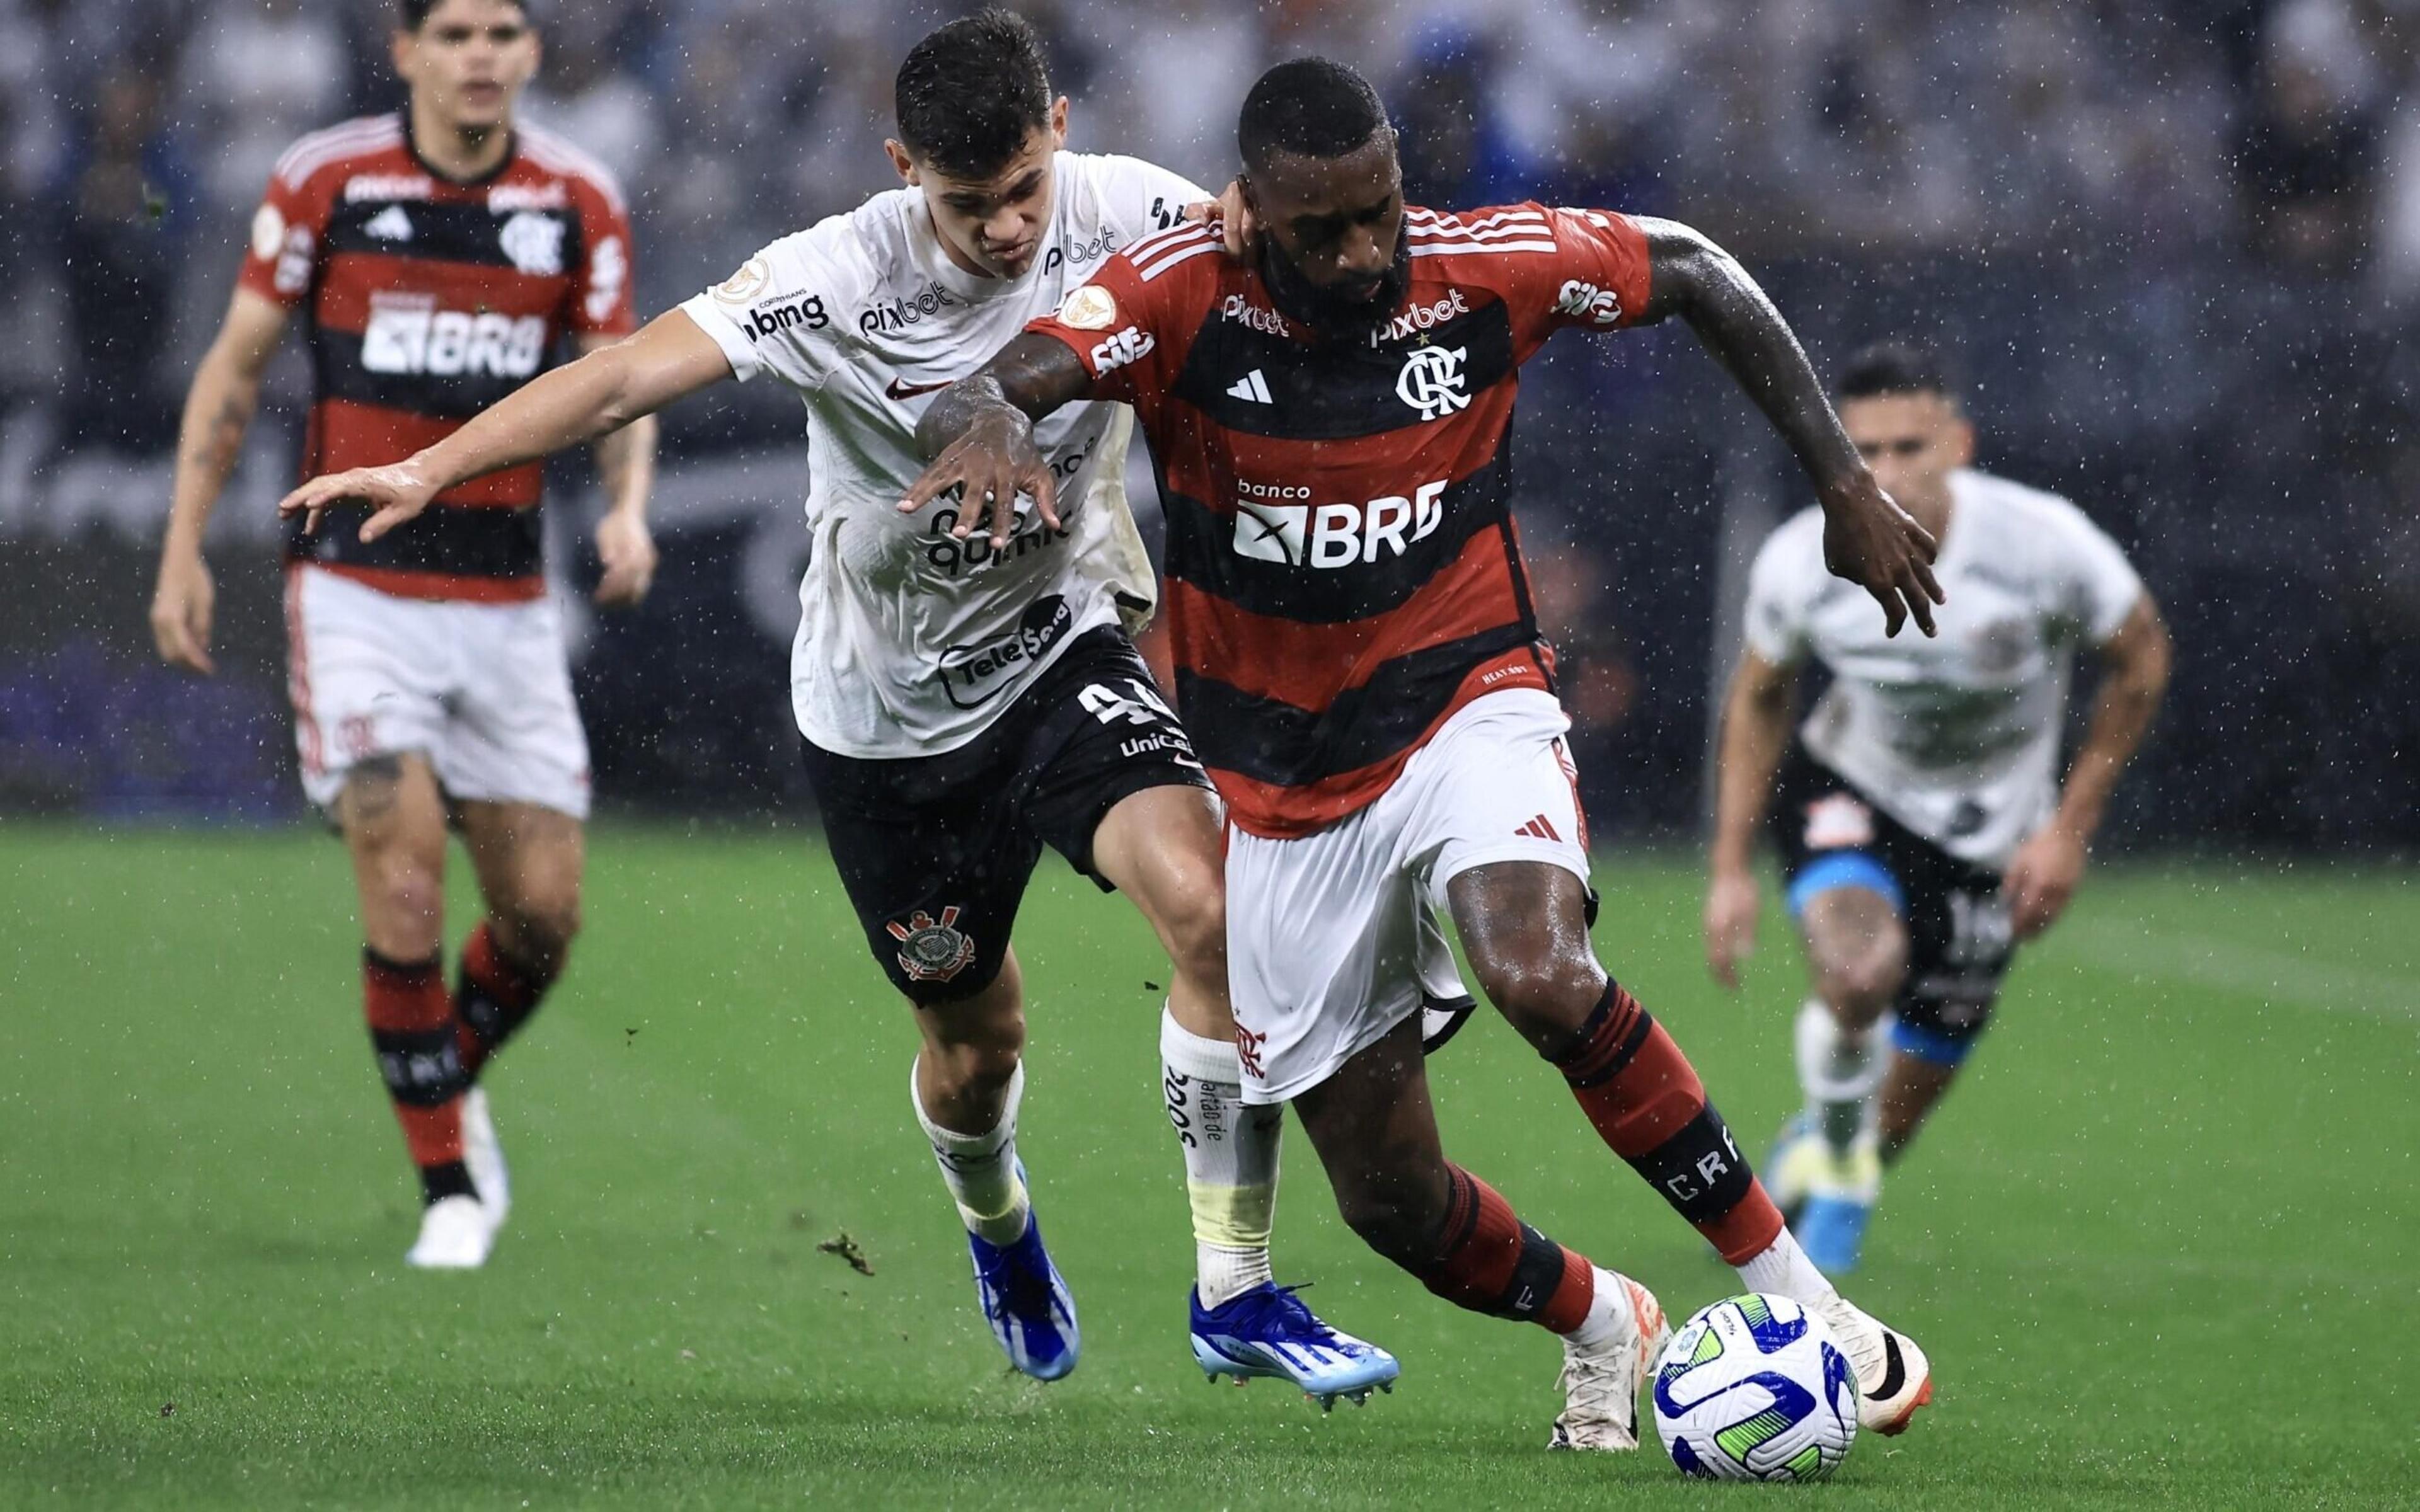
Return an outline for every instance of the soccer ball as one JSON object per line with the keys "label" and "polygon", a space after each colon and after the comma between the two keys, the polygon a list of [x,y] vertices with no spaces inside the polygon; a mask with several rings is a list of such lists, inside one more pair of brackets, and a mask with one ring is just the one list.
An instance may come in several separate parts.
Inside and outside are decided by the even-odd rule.
{"label": "soccer ball", "polygon": [[1857,1430],[1857,1390],[1853,1369],[1826,1323],[1785,1297],[1748,1293],[1720,1301],[1698,1312],[1674,1335],[1656,1365],[1652,1396],[1657,1430],[1677,1467],[1691,1476],[1731,1480],[1809,1481],[1828,1477],[1845,1458]]}

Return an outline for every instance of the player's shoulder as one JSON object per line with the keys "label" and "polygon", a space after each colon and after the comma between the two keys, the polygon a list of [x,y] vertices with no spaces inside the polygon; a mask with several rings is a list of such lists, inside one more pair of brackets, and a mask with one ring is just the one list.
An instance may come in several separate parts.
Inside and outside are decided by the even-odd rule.
{"label": "player's shoulder", "polygon": [[1209,288],[1216,286],[1224,252],[1223,231],[1216,225],[1182,221],[1171,227],[1141,236],[1122,249],[1114,260],[1126,266],[1138,283],[1152,285],[1172,275]]}
{"label": "player's shoulder", "polygon": [[600,161],[567,137],[548,128],[520,124],[514,129],[519,155],[542,174],[597,196],[614,214],[627,214],[627,204],[615,174]]}
{"label": "player's shoulder", "polygon": [[869,245],[859,210],[837,213],[766,244],[723,283],[707,291],[716,301],[736,310],[746,311],[766,305],[797,305],[807,330],[830,330],[840,312],[863,301],[881,280],[878,251]]}
{"label": "player's shoulder", "polygon": [[2083,538],[2103,537],[2106,533],[2080,505],[2061,494],[1970,467],[1952,473],[1951,486],[1962,504],[1973,502],[1992,524],[1992,533],[2016,549],[2054,548]]}
{"label": "player's shoulder", "polygon": [[397,114],[383,113],[349,119],[306,134],[293,142],[276,161],[271,173],[272,180],[293,193],[400,156],[408,158],[402,120]]}
{"label": "player's shoulder", "polygon": [[1129,241],[1174,228],[1181,223],[1187,205],[1212,196],[1183,176],[1143,159],[1121,154],[1083,153],[1063,150],[1057,155],[1056,173],[1068,212],[1069,229],[1080,235],[1105,229],[1116,232],[1116,242]]}
{"label": "player's shoulder", "polygon": [[1559,213],[1535,202],[1521,202],[1456,211],[1407,206],[1404,214],[1404,233],[1412,257],[1444,259],[1460,270],[1466,268],[1474,270],[1556,253],[1559,249],[1557,217]]}

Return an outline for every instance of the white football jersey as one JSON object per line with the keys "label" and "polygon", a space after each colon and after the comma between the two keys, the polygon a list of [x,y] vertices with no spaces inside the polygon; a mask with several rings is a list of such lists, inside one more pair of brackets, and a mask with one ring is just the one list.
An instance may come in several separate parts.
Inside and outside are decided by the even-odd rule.
{"label": "white football jersey", "polygon": [[1121,603],[1138,625],[1156,601],[1153,576],[1125,502],[1125,477],[1132,411],[1109,402],[1070,404],[1038,424],[1036,440],[1057,472],[1062,531],[1047,528],[1026,500],[1008,545],[994,553],[985,532],[953,540],[959,507],[946,499],[908,517],[894,506],[923,467],[914,431],[931,396],[974,370],[1131,240],[1178,224],[1186,205],[1210,197],[1187,180],[1135,159],[1059,152],[1045,250],[1023,276],[1011,281],[970,274],[951,260],[932,225],[921,190],[904,187],[767,246],[726,281],[680,306],[721,347],[742,381],[769,372],[797,389],[807,408],[811,477],[806,503],[812,544],[792,663],[794,710],[802,733],[819,748],[852,758],[902,758],[947,751],[972,740],[1080,632],[1119,621]]}
{"label": "white football jersey", "polygon": [[1934,610],[1939,636],[1929,640],[1911,625],[1889,639],[1880,607],[1863,590],[1826,572],[1823,559],[1821,509],[1810,509],[1786,522],[1763,546],[1753,567],[1746,617],[1748,645],[1762,658],[1787,667],[1815,656],[1835,675],[1799,733],[1808,751],[1904,825],[1968,862],[1997,868],[2055,809],[2058,756],[2075,646],[2103,644],[2117,633],[2143,594],[2142,583],[2115,543],[2068,500],[1969,469],[1951,475],[1953,509],[1934,568],[1947,599]]}

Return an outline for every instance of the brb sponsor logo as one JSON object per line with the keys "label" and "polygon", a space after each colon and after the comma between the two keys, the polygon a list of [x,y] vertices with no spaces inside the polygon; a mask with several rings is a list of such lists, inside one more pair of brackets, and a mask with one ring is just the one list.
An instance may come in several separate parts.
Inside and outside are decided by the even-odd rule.
{"label": "brb sponsor logo", "polygon": [[1613,327],[1621,322],[1623,313],[1619,297],[1614,291],[1600,289],[1597,285],[1574,279],[1563,284],[1558,292],[1555,314],[1589,321],[1600,327]]}
{"label": "brb sponsor logo", "polygon": [[1308,489],[1243,485],[1235,522],[1233,551],[1246,558],[1327,570],[1377,562],[1382,552],[1399,556],[1441,527],[1446,481],[1422,484],[1411,496],[1386,496],[1362,504],[1260,502],[1253,494],[1308,495]]}
{"label": "brb sponsor logo", "polygon": [[941,654],[939,673],[951,702],[959,708],[974,708],[999,695],[1015,682],[1016,673],[1038,661],[1067,634],[1074,621],[1074,610],[1063,595],[1053,594],[1044,596],[1027,608],[1017,626],[1007,634],[974,645],[950,647]]}
{"label": "brb sponsor logo", "polygon": [[383,375],[478,376],[525,379],[537,370],[548,344],[549,323],[538,316],[513,317],[490,312],[478,314],[438,308],[432,296],[373,295],[371,314],[363,337],[362,364],[366,371]]}
{"label": "brb sponsor logo", "polygon": [[895,332],[937,316],[940,310],[961,302],[936,281],[911,296],[876,302],[860,314],[858,323],[861,333],[870,335]]}

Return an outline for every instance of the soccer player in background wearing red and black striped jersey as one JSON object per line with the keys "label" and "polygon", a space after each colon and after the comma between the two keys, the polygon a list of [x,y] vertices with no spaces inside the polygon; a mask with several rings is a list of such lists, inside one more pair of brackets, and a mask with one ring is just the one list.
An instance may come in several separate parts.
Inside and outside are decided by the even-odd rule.
{"label": "soccer player in background wearing red and black striped jersey", "polygon": [[[478,1072],[525,1023],[562,969],[578,922],[590,773],[559,625],[546,595],[537,502],[542,472],[535,463],[463,484],[410,529],[365,544],[350,527],[310,535],[295,522],[286,550],[289,677],[305,791],[342,831],[353,862],[364,928],[363,987],[375,1055],[424,1187],[425,1217],[410,1262],[438,1269],[483,1264],[510,1199]],[[562,138],[515,126],[512,107],[538,64],[537,36],[520,0],[402,0],[392,58],[410,93],[403,112],[356,119],[302,138],[280,161],[254,223],[231,308],[188,396],[151,621],[163,657],[208,675],[213,591],[201,543],[256,409],[263,373],[294,311],[303,312],[315,381],[302,474],[397,460],[431,443],[540,371],[566,338],[587,349],[632,330],[628,217],[609,172]],[[645,594],[657,558],[644,520],[656,435],[650,420],[603,439],[597,456],[611,508],[597,529],[600,604],[630,604]],[[444,985],[442,887],[449,821],[462,831],[485,903],[450,994]]]}
{"label": "soccer player in background wearing red and black striped jersey", "polygon": [[1421,1063],[1421,980],[1450,965],[1435,913],[1449,911],[1491,1001],[1559,1072],[1604,1140],[1736,1265],[1749,1289],[1785,1294],[1827,1317],[1854,1360],[1865,1427],[1896,1433],[1930,1396],[1930,1367],[1912,1343],[1843,1301],[1797,1246],[1678,1046],[1594,956],[1586,844],[1548,649],[1537,630],[1512,517],[1509,434],[1518,367],[1562,327],[1608,330],[1681,316],[1790,441],[1825,507],[1827,564],[1876,596],[1893,632],[1911,615],[1930,633],[1934,540],[1882,492],[1848,440],[1788,326],[1738,263],[1688,227],[1603,211],[1515,205],[1455,214],[1404,206],[1394,134],[1373,90],[1349,68],[1302,58],[1270,70],[1252,89],[1238,122],[1245,201],[1259,230],[1255,259],[1225,259],[1217,228],[1183,227],[1138,242],[926,412],[919,437],[935,462],[900,504],[914,510],[953,488],[998,512],[1025,493],[1052,514],[1050,471],[1031,440],[1032,421],[1075,399],[1130,402],[1151,441],[1169,521],[1165,609],[1181,712],[1229,807],[1228,954],[1248,1103],[1293,1101],[1327,1170],[1346,1219],[1373,1247],[1461,1306],[1542,1323],[1563,1337],[1565,1407],[1550,1442],[1560,1448],[1634,1448],[1637,1394],[1666,1326],[1652,1294],[1547,1240],[1442,1150]]}

